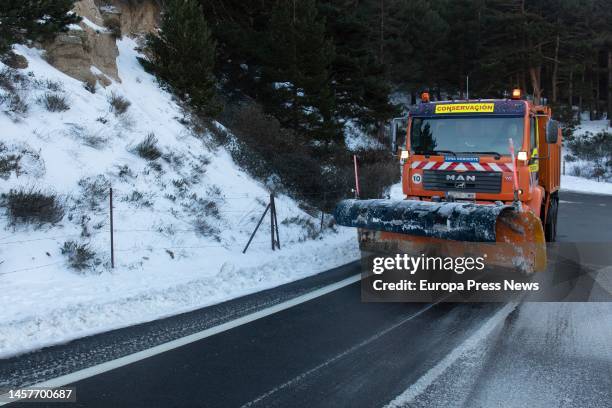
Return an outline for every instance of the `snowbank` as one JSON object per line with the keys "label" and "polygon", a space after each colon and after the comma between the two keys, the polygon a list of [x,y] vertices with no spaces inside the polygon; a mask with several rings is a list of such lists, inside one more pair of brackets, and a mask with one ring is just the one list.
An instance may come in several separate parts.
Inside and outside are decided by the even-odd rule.
{"label": "snowbank", "polygon": [[[139,64],[135,41],[125,38],[118,42],[119,53],[117,64],[121,80],[90,94],[81,83],[48,65],[39,50],[17,45],[15,51],[28,59],[29,85],[20,94],[30,107],[25,115],[10,116],[0,111],[0,141],[12,152],[22,154],[20,169],[1,182],[0,192],[5,193],[12,189],[34,189],[56,194],[66,211],[63,220],[55,226],[12,225],[5,207],[0,212],[0,358],[91,334],[179,313],[299,279],[359,258],[354,230],[341,228],[318,235],[318,216],[305,213],[291,198],[281,195],[276,199],[282,251],[270,251],[269,224],[264,224],[245,256],[241,252],[269,200],[269,191],[238,168],[224,149],[214,146],[208,134],[199,134],[184,125],[184,114],[174,101]],[[71,269],[61,249],[67,240],[87,245],[95,254],[95,266],[80,272]],[[108,186],[114,190],[115,269],[110,268]],[[136,146],[152,133],[162,157],[149,161],[136,154]],[[68,111],[48,112],[40,101],[49,92],[63,96],[71,107]],[[108,102],[114,94],[131,102],[126,114],[114,114]]]}
{"label": "snowbank", "polygon": [[561,187],[562,191],[569,191],[585,193],[602,194],[612,194],[612,183],[600,182],[579,177],[571,176],[567,175],[563,175],[561,179]]}

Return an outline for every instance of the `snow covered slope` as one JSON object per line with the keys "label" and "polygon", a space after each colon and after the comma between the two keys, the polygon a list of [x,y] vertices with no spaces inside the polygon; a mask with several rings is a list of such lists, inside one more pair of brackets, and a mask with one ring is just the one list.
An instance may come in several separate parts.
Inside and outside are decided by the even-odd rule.
{"label": "snow covered slope", "polygon": [[[11,190],[39,191],[56,195],[65,213],[60,223],[36,225],[12,222],[5,201],[0,213],[0,358],[102,331],[175,314],[288,282],[352,261],[359,256],[353,230],[340,229],[317,236],[319,221],[304,212],[289,197],[281,196],[276,199],[282,251],[271,252],[268,218],[244,256],[242,250],[268,202],[268,190],[238,168],[224,149],[215,147],[207,134],[197,134],[184,125],[182,110],[139,64],[135,41],[125,38],[118,42],[119,52],[117,63],[121,81],[91,93],[78,81],[49,66],[39,50],[16,45],[15,51],[27,58],[29,64],[19,85],[19,96],[30,106],[26,114],[0,112],[0,156],[19,157],[16,169],[0,174],[0,192],[6,195]],[[110,268],[110,238],[108,190],[111,185],[114,193],[115,269]],[[73,269],[75,251],[67,242],[87,246],[90,252],[83,270]],[[69,110],[50,111],[43,105],[53,95],[66,98]],[[139,156],[138,145],[148,137],[156,142],[152,160]],[[114,112],[108,100],[113,97],[131,102],[125,113]]]}

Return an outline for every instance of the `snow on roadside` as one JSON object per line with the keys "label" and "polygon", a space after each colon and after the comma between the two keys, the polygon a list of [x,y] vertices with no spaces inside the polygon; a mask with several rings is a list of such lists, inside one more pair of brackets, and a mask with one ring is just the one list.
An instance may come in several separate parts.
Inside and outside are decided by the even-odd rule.
{"label": "snow on roadside", "polygon": [[249,256],[241,257],[236,253],[233,259],[210,259],[200,264],[194,263],[161,271],[163,277],[156,271],[135,270],[127,274],[104,274],[75,280],[60,271],[49,274],[40,273],[28,284],[11,284],[4,286],[0,298],[2,309],[0,321],[0,359],[95,334],[186,312],[303,278],[355,260],[359,255],[354,233],[337,235],[323,241],[311,241],[299,246],[284,248],[273,258],[269,256],[269,250],[253,250]]}
{"label": "snow on roadside", "polygon": [[600,182],[580,177],[566,175],[562,175],[561,180],[561,191],[567,191],[584,193],[601,194],[612,195],[612,183]]}
{"label": "snow on roadside", "polygon": [[[270,193],[263,184],[252,179],[234,163],[226,149],[213,147],[205,135],[197,135],[181,123],[183,113],[174,101],[139,64],[136,42],[128,38],[118,41],[119,54],[117,62],[121,83],[116,82],[91,94],[81,82],[65,75],[48,64],[38,49],[16,46],[15,51],[27,58],[29,65],[24,74],[34,84],[22,94],[29,105],[29,113],[16,119],[0,112],[0,141],[14,152],[23,154],[20,171],[10,173],[0,184],[0,192],[5,193],[11,189],[34,188],[56,193],[65,206],[66,214],[58,225],[38,227],[10,225],[4,207],[0,210],[0,359],[84,336],[184,312],[305,277],[359,259],[354,229],[329,230],[312,240],[310,226],[319,225],[317,218],[306,213],[289,197],[280,194],[276,199],[282,251],[271,252],[268,228],[259,231],[247,253],[243,255],[242,250],[266,205]],[[111,269],[109,263],[109,230],[106,186],[92,209],[78,200],[85,199],[81,183],[99,178],[106,180],[114,189],[116,267]],[[61,248],[68,239],[86,243],[103,262],[94,271],[76,272],[70,268]],[[153,132],[163,156],[156,160],[145,160],[134,153],[134,146]],[[71,109],[61,112],[48,112],[39,101],[48,91],[66,96]],[[113,94],[122,96],[131,103],[127,113],[119,116],[109,111],[109,99]],[[218,216],[204,216],[207,207],[198,207],[199,198],[218,203]],[[202,219],[219,232],[213,235],[202,231]],[[58,91],[47,90],[48,80],[61,85]]]}

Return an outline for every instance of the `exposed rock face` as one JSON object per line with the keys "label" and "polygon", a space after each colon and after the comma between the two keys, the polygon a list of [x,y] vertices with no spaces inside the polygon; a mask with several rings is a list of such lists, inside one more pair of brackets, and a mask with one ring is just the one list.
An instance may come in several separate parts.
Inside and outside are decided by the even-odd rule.
{"label": "exposed rock face", "polygon": [[116,14],[120,20],[122,35],[135,36],[140,36],[154,31],[159,24],[159,18],[161,10],[158,0],[109,0],[105,2],[104,0],[97,0],[102,11],[103,17],[107,14]]}
{"label": "exposed rock face", "polygon": [[[111,79],[120,81],[116,64],[116,58],[118,54],[115,38],[103,26],[103,17],[93,0],[81,0],[75,4],[75,11],[84,19],[79,25],[81,29],[73,29],[66,33],[58,35],[53,42],[45,46],[49,62],[63,72],[79,80],[93,82],[97,80],[104,85],[108,85]],[[96,73],[92,72],[92,66],[97,68]]]}
{"label": "exposed rock face", "polygon": [[58,35],[52,43],[45,45],[49,62],[64,73],[82,81],[93,82],[98,81],[105,86],[113,80],[120,81],[116,64],[118,53],[115,36],[103,26],[105,19],[112,18],[120,21],[122,34],[135,37],[154,31],[157,26],[160,12],[160,7],[156,0],[81,0],[75,3],[74,11],[84,19],[79,25],[80,29],[75,28],[66,33]]}
{"label": "exposed rock face", "polygon": [[103,26],[103,18],[100,12],[98,5],[92,0],[82,0],[75,3],[74,10],[76,14],[80,16],[88,19],[96,25]]}

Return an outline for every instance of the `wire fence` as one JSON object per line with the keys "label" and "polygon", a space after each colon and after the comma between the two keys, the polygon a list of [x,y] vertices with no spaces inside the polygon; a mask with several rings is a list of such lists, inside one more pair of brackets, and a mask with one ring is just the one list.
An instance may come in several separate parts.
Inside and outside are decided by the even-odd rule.
{"label": "wire fence", "polygon": [[[61,202],[65,208],[64,220],[68,216],[74,224],[81,227],[82,231],[46,236],[43,228],[28,229],[35,237],[24,239],[14,239],[15,234],[0,236],[0,250],[14,251],[20,246],[41,242],[55,242],[64,240],[89,241],[95,237],[103,236],[109,248],[107,256],[114,268],[116,254],[161,251],[212,249],[240,250],[244,253],[249,248],[280,250],[283,236],[281,224],[301,215],[297,206],[288,203],[286,197],[279,198],[274,195],[252,194],[212,195],[196,199],[192,205],[185,205],[185,197],[182,203],[170,201],[164,208],[157,207],[143,195],[134,195],[134,191],[125,191],[113,188],[104,193],[74,201],[69,194],[54,195],[56,202]],[[225,219],[232,219],[234,228],[240,229],[240,237],[247,231],[251,238],[242,242],[225,242],[213,236],[222,234]],[[8,210],[0,216],[18,232],[22,222],[36,224],[37,217],[44,212],[31,211],[21,220]],[[343,190],[332,190],[299,195],[301,199],[316,198],[323,199],[340,195],[348,196],[352,193]],[[51,267],[64,263],[64,259],[59,261],[6,271],[0,270],[0,276],[26,271]],[[194,233],[193,244],[170,241],[164,244],[158,240]],[[320,217],[320,230],[325,228],[325,212],[312,207],[307,213]],[[154,234],[160,237],[144,240],[134,239],[134,234]],[[147,217],[159,218],[158,226]],[[211,219],[218,221],[218,225],[207,225]],[[134,217],[146,221],[134,222]],[[0,254],[0,269],[4,262]],[[126,224],[143,226],[125,227]],[[207,241],[198,245],[201,240]]]}

